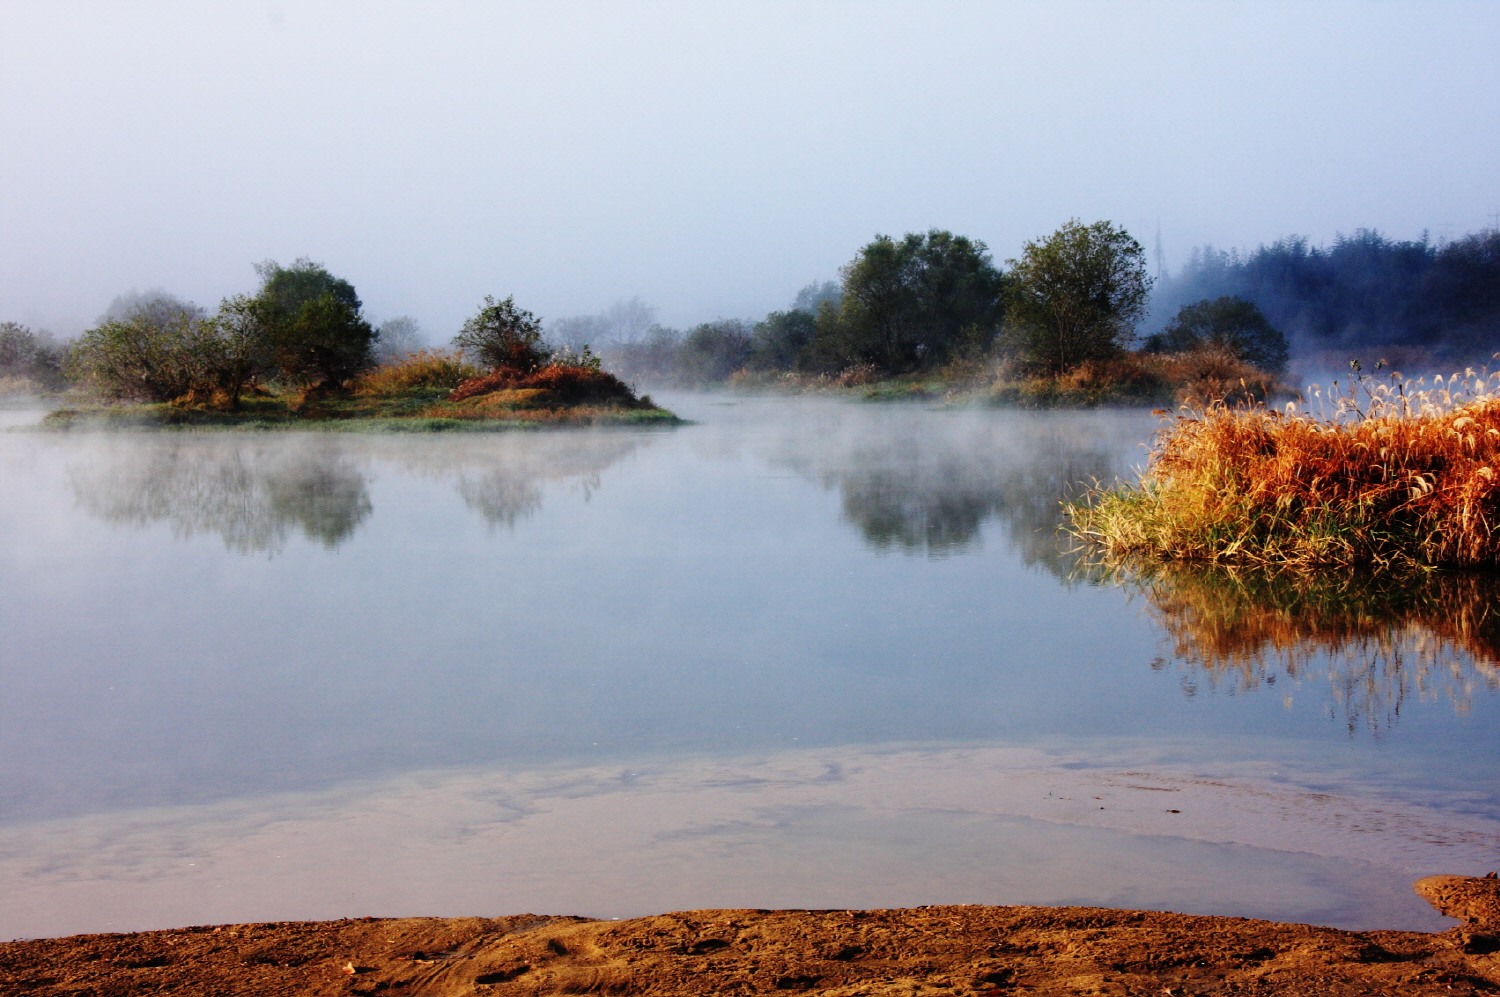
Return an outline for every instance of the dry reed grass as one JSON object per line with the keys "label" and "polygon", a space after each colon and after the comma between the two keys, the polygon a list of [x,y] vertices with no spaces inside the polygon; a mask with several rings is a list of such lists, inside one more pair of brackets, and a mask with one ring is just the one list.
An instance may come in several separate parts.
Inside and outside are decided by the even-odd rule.
{"label": "dry reed grass", "polygon": [[1060,375],[1032,374],[1021,368],[1001,367],[988,390],[991,403],[1032,407],[1157,403],[1201,406],[1217,403],[1232,405],[1261,402],[1286,392],[1273,376],[1221,350],[1207,348],[1181,353],[1126,353],[1112,359],[1087,361]]}
{"label": "dry reed grass", "polygon": [[451,390],[467,380],[480,376],[482,372],[477,366],[465,360],[459,351],[424,350],[410,355],[400,361],[382,366],[358,376],[354,386],[354,393],[358,395],[385,397],[397,395],[419,388]]}
{"label": "dry reed grass", "polygon": [[1073,533],[1117,556],[1262,564],[1493,567],[1500,559],[1500,375],[1470,370],[1433,381],[1355,379],[1353,387],[1315,392],[1315,410],[1289,403],[1284,410],[1211,405],[1206,411],[1177,416],[1160,434],[1140,483],[1092,493],[1069,509]]}

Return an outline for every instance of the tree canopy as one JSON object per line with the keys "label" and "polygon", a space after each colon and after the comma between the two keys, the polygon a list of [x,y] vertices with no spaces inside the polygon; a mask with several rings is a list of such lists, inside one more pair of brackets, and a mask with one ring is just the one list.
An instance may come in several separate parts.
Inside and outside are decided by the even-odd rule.
{"label": "tree canopy", "polygon": [[255,266],[263,281],[259,293],[242,307],[251,309],[270,350],[273,362],[286,380],[329,387],[340,385],[374,364],[375,331],[361,315],[361,303],[352,284],[306,258],[299,258],[288,268],[269,260]]}
{"label": "tree canopy", "polygon": [[814,350],[831,366],[865,362],[895,373],[943,362],[959,346],[976,339],[986,346],[992,340],[1002,313],[1003,276],[991,261],[985,243],[934,228],[925,234],[908,233],[899,241],[880,234],[841,270],[842,284],[836,307],[823,306]]}
{"label": "tree canopy", "polygon": [[1288,347],[1284,335],[1272,326],[1256,305],[1239,297],[1225,296],[1215,299],[1205,299],[1182,307],[1174,319],[1161,331],[1146,338],[1144,349],[1149,352],[1182,352],[1206,348],[1219,349],[1264,370],[1280,373],[1285,368],[1288,358]]}
{"label": "tree canopy", "polygon": [[1147,274],[1144,248],[1123,229],[1103,220],[1086,226],[1075,218],[1041,241],[1025,243],[1021,259],[1008,261],[1011,267],[1006,297],[1006,346],[1020,361],[1060,374],[1083,362],[1115,356],[1130,344],[1136,324],[1145,313],[1152,280]]}

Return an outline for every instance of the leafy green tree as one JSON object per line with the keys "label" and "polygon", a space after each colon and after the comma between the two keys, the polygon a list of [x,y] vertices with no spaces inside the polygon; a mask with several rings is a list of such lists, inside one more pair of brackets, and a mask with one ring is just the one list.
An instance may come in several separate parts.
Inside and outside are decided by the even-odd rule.
{"label": "leafy green tree", "polygon": [[1053,373],[1063,373],[1083,362],[1118,355],[1132,340],[1135,326],[1145,311],[1152,280],[1148,275],[1144,250],[1124,229],[1104,220],[1086,226],[1074,219],[1043,240],[1025,243],[1020,260],[1011,260],[1004,341],[1007,349],[1022,361]]}
{"label": "leafy green tree", "polygon": [[105,396],[162,402],[188,398],[235,407],[248,383],[275,370],[257,299],[238,297],[224,301],[218,314],[210,317],[201,308],[160,292],[119,298],[99,324],[82,335],[69,352],[65,365],[73,378],[91,384]]}
{"label": "leafy green tree", "polygon": [[491,296],[486,296],[478,313],[467,321],[452,341],[455,347],[494,371],[506,366],[528,373],[546,365],[551,355],[542,338],[542,322],[532,313],[516,306],[511,295],[498,302]]}
{"label": "leafy green tree", "polygon": [[679,378],[685,382],[700,384],[724,381],[733,373],[745,367],[750,359],[752,346],[752,336],[747,324],[735,318],[701,324],[689,331],[683,339],[676,357]]}
{"label": "leafy green tree", "polygon": [[301,257],[288,268],[269,260],[256,266],[263,284],[255,299],[255,312],[282,376],[292,382],[327,387],[338,387],[374,364],[375,331],[361,315],[361,303],[352,284],[329,273],[323,266]]}
{"label": "leafy green tree", "polygon": [[989,345],[1002,317],[1004,277],[992,263],[984,243],[934,228],[925,234],[907,233],[900,242],[880,234],[840,271],[843,279],[836,314],[825,303],[819,312],[837,321],[820,320],[815,353],[839,365],[867,362],[894,373],[942,363],[957,348],[978,339]]}
{"label": "leafy green tree", "polygon": [[1288,345],[1284,335],[1273,327],[1254,303],[1235,296],[1223,296],[1216,299],[1205,299],[1182,307],[1174,319],[1159,332],[1147,337],[1143,348],[1149,352],[1183,352],[1207,348],[1221,350],[1262,369],[1278,373],[1285,369],[1288,358]]}
{"label": "leafy green tree", "polygon": [[202,309],[163,295],[144,300],[117,318],[108,318],[82,334],[69,352],[66,368],[73,379],[87,382],[107,396],[155,401],[171,401],[207,384],[211,379],[214,329]]}
{"label": "leafy green tree", "polygon": [[754,326],[751,339],[749,364],[759,370],[791,370],[799,366],[805,351],[816,335],[817,321],[814,311],[795,308],[787,311],[772,312]]}

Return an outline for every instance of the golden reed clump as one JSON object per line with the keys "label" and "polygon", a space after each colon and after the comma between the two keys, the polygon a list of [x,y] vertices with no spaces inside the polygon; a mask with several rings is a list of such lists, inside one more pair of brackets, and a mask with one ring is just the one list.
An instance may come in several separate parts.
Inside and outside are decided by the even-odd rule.
{"label": "golden reed clump", "polygon": [[1093,493],[1068,509],[1074,534],[1114,555],[1234,563],[1317,565],[1496,566],[1500,557],[1500,377],[1470,370],[1427,386],[1421,381],[1357,379],[1353,391],[1314,392],[1323,406],[1317,413],[1291,403],[1283,410],[1212,406],[1202,413],[1179,416],[1161,431],[1140,483]]}
{"label": "golden reed clump", "polygon": [[413,353],[399,361],[378,367],[359,376],[355,383],[355,395],[393,396],[418,388],[450,390],[466,380],[480,376],[483,372],[476,366],[466,361],[461,352],[436,349]]}

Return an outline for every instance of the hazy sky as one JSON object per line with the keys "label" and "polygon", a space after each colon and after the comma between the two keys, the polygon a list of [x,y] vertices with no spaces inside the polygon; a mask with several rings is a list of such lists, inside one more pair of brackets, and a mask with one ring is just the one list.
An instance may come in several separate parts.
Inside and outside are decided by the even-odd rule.
{"label": "hazy sky", "polygon": [[444,340],[487,293],[508,295],[547,318],[594,311],[637,294],[678,325],[784,307],[802,284],[829,277],[873,234],[942,227],[984,239],[1001,262],[1070,217],[1124,223],[1150,250],[1159,223],[1169,265],[1196,243],[1246,247],[1295,232],[1323,241],[1365,225],[1397,237],[1454,236],[1492,224],[1500,205],[1500,2],[942,2],[444,3],[0,2],[0,317],[71,333],[87,326],[119,292],[158,286],[206,304],[255,286],[252,261],[309,256],[355,282],[374,320],[407,312]]}

